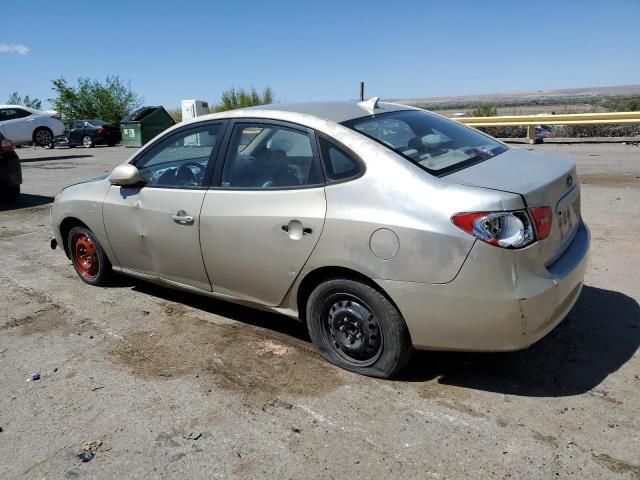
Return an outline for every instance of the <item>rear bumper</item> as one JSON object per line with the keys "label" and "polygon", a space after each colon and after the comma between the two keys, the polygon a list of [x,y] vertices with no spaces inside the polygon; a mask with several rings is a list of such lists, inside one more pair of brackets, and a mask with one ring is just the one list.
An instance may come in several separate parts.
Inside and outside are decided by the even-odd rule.
{"label": "rear bumper", "polygon": [[421,349],[479,351],[507,351],[523,349],[539,340],[561,322],[575,304],[581,291],[587,263],[590,235],[587,227],[582,223],[568,250],[552,265],[546,268],[538,263],[539,253],[537,244],[520,251],[507,251],[479,242],[475,244],[458,276],[451,282],[439,285],[381,280],[376,281],[392,298],[405,318],[415,347]]}

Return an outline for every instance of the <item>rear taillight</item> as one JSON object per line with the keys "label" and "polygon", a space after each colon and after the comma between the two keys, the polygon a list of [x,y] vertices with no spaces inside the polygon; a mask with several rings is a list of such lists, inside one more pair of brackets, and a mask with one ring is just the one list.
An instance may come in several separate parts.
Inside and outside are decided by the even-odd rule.
{"label": "rear taillight", "polygon": [[0,149],[4,152],[11,152],[15,150],[15,146],[14,145],[10,140],[6,139],[2,139],[0,142]]}
{"label": "rear taillight", "polygon": [[452,222],[458,227],[467,233],[485,242],[498,247],[513,249],[522,248],[534,242],[535,236],[531,220],[526,210],[505,212],[468,212],[455,214],[451,218]]}
{"label": "rear taillight", "polygon": [[105,133],[105,129],[102,127],[100,127],[98,131],[99,136],[100,135],[103,135]]}
{"label": "rear taillight", "polygon": [[58,120],[62,120],[60,115],[58,114],[53,114],[55,115],[51,115],[51,118]]}
{"label": "rear taillight", "polygon": [[548,237],[551,231],[552,221],[552,209],[549,207],[538,207],[534,208],[530,208],[529,211],[534,220],[536,235],[538,240],[544,239]]}

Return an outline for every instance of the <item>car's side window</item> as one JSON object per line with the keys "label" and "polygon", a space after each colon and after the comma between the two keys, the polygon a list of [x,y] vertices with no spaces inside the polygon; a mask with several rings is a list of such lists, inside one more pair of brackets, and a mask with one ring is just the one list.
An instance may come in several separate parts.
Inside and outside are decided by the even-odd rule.
{"label": "car's side window", "polygon": [[297,188],[321,185],[324,181],[319,161],[312,147],[312,139],[307,132],[278,125],[239,123],[234,127],[222,176],[222,187],[270,189]]}
{"label": "car's side window", "polygon": [[0,121],[4,121],[13,120],[17,118],[16,114],[16,110],[12,109],[5,108],[0,110]]}
{"label": "car's side window", "polygon": [[31,115],[32,115],[31,112],[21,109],[15,109],[15,118],[25,118]]}
{"label": "car's side window", "polygon": [[190,128],[171,135],[161,141],[135,161],[142,180],[146,186],[181,188],[194,188],[205,187],[207,179],[205,174],[211,157],[223,132],[221,124],[208,124],[203,126]]}
{"label": "car's side window", "polygon": [[362,165],[343,149],[324,138],[320,136],[320,148],[327,176],[331,180],[338,181],[358,176],[362,170]]}

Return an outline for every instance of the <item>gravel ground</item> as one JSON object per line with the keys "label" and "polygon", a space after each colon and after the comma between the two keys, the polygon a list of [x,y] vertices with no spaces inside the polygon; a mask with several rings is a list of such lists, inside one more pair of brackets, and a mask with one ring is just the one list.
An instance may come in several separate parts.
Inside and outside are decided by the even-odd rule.
{"label": "gravel ground", "polygon": [[[640,307],[640,148],[630,145],[547,145],[533,146],[537,150],[562,154],[577,161],[583,188],[583,215],[592,230],[593,243],[586,285],[576,307],[555,331],[526,351],[505,354],[417,353],[403,377],[391,382],[356,376],[327,364],[316,354],[303,326],[286,318],[122,278],[114,288],[96,289],[80,282],[62,251],[49,249],[48,203],[65,184],[106,172],[133,152],[119,147],[65,150],[19,149],[24,171],[23,195],[19,204],[0,208],[0,479],[45,478],[421,478],[640,478]],[[39,370],[40,380],[26,381]]]}

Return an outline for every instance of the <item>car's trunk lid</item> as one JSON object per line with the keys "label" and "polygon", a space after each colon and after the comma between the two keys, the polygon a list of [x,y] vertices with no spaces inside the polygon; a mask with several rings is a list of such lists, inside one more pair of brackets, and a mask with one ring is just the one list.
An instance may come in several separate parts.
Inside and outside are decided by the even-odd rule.
{"label": "car's trunk lid", "polygon": [[461,184],[520,194],[524,199],[528,207],[551,207],[553,214],[552,228],[549,237],[539,243],[544,263],[548,265],[557,259],[567,248],[576,232],[580,219],[580,191],[577,179],[575,163],[563,158],[540,154],[536,152],[511,148],[503,153],[485,161],[443,177],[443,180]]}

